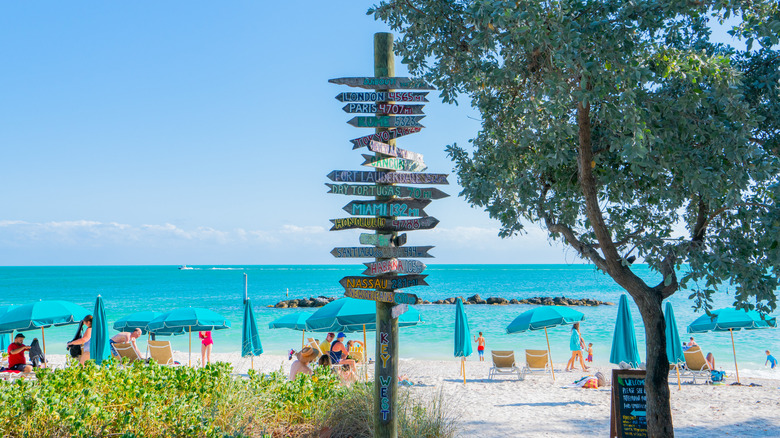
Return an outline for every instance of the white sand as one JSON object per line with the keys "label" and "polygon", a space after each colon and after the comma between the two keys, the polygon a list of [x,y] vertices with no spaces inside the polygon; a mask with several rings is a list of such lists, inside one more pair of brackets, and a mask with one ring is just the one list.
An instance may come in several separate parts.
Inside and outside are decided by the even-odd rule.
{"label": "white sand", "polygon": [[[442,390],[450,412],[457,420],[462,436],[503,437],[532,437],[585,436],[604,437],[609,435],[610,409],[610,389],[562,388],[586,373],[562,371],[565,364],[556,364],[556,383],[548,376],[534,375],[521,382],[510,376],[501,376],[488,381],[489,357],[484,363],[470,357],[466,364],[467,385],[463,384],[460,374],[460,361],[453,360],[400,360],[400,374],[406,376],[416,384],[408,390],[421,396],[430,396]],[[672,409],[676,437],[780,437],[780,380],[751,377],[755,375],[780,377],[780,373],[751,373],[746,370],[740,373],[742,384],[758,383],[761,387],[732,386],[722,385],[684,384],[679,392],[674,379],[671,387]],[[282,368],[288,373],[291,362],[285,356],[265,354],[254,359],[254,368],[259,371],[268,372]],[[237,373],[245,373],[250,364],[250,359],[240,358],[238,354],[221,354],[213,354],[213,360],[232,362]],[[187,352],[175,352],[175,358],[186,365],[188,360]],[[612,374],[609,367],[592,367],[591,373],[601,369],[608,377]],[[193,363],[201,361],[199,352],[192,355]],[[735,378],[728,378],[727,383],[734,382]]]}

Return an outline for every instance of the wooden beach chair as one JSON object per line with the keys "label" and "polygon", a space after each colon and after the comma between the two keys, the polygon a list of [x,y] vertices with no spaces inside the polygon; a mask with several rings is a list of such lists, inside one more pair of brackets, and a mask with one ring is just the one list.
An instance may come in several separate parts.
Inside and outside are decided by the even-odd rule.
{"label": "wooden beach chair", "polygon": [[531,373],[540,373],[542,374],[551,373],[552,365],[549,359],[549,355],[547,350],[533,350],[525,349],[526,357],[526,364],[522,371],[522,378],[524,379],[526,374]]}
{"label": "wooden beach chair", "polygon": [[113,346],[119,355],[120,360],[126,358],[127,358],[130,363],[143,360],[136,351],[130,343],[114,343]]}
{"label": "wooden beach chair", "polygon": [[518,380],[522,380],[521,371],[516,365],[514,354],[514,351],[505,351],[491,350],[493,366],[489,370],[489,374],[488,378],[491,379],[497,375],[517,375]]}
{"label": "wooden beach chair", "polygon": [[158,341],[148,340],[149,354],[159,365],[172,365],[170,366],[180,365],[178,362],[174,361],[170,341]]}
{"label": "wooden beach chair", "polygon": [[684,355],[686,360],[686,369],[681,371],[681,376],[690,377],[692,378],[694,385],[696,382],[696,378],[703,378],[707,382],[711,380],[711,370],[701,349],[698,345],[696,345],[684,351]]}

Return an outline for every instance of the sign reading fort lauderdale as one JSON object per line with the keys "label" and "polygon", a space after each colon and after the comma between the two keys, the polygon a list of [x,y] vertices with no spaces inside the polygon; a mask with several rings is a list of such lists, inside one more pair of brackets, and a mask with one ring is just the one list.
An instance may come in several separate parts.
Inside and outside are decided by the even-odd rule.
{"label": "sign reading fort lauderdale", "polygon": [[330,189],[327,193],[347,195],[351,196],[386,197],[394,196],[404,198],[427,199],[439,199],[450,196],[436,188],[421,188],[402,186],[376,185],[346,184],[336,184],[326,183],[325,185]]}
{"label": "sign reading fort lauderdale", "polygon": [[336,99],[342,102],[429,102],[426,97],[429,92],[344,92],[337,95]]}
{"label": "sign reading fort lauderdale", "polygon": [[420,132],[422,128],[414,127],[402,127],[368,135],[350,140],[353,144],[353,149],[356,149],[368,146],[372,140],[385,142],[391,140],[407,135]]}
{"label": "sign reading fort lauderdale", "polygon": [[415,173],[390,172],[372,171],[360,171],[334,170],[326,176],[336,182],[380,183],[425,184],[448,184],[447,178],[447,174]]}
{"label": "sign reading fort lauderdale", "polygon": [[340,280],[340,284],[345,288],[382,289],[397,289],[416,286],[429,286],[424,280],[428,275],[421,275],[415,274],[413,275],[405,275],[386,278],[380,277],[350,276],[344,277]]}
{"label": "sign reading fort lauderdale", "polygon": [[406,77],[345,77],[343,78],[336,78],[328,80],[330,83],[368,89],[384,90],[391,89],[408,89],[433,90],[434,88],[421,80],[417,80]]}
{"label": "sign reading fort lauderdale", "polygon": [[427,258],[434,257],[427,253],[434,246],[408,247],[338,247],[333,249],[331,253],[334,257],[341,258],[401,258],[416,257]]}
{"label": "sign reading fort lauderdale", "polygon": [[334,224],[330,231],[360,228],[382,231],[401,231],[430,229],[434,228],[439,222],[436,218],[429,216],[420,218],[401,220],[393,220],[388,218],[374,217],[360,217],[333,219],[329,220]]}

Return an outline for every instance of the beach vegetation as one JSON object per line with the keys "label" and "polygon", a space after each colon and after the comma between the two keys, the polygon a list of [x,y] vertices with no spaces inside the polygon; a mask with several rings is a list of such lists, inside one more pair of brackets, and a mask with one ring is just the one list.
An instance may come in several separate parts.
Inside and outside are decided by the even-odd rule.
{"label": "beach vegetation", "polygon": [[[530,222],[545,227],[551,240],[560,241],[611,278],[633,298],[641,313],[646,332],[647,372],[646,384],[648,436],[673,437],[662,301],[685,288],[696,308],[711,311],[712,295],[721,289],[733,294],[735,307],[770,312],[776,309],[780,264],[780,159],[780,53],[777,48],[780,31],[780,4],[776,1],[619,1],[383,0],[367,11],[402,35],[394,48],[412,73],[439,88],[443,101],[456,103],[463,94],[482,115],[482,126],[467,148],[456,144],[447,146],[466,200],[500,221],[502,238],[522,233]],[[656,275],[650,283],[631,270],[635,259],[647,264]],[[713,31],[733,37],[715,39]]]}

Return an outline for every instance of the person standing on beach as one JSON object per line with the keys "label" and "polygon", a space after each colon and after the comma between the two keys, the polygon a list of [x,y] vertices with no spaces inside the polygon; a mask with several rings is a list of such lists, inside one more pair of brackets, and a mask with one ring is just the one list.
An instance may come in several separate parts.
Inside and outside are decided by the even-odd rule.
{"label": "person standing on beach", "polygon": [[570,348],[572,355],[567,364],[566,371],[573,371],[575,365],[578,358],[583,371],[587,371],[589,368],[585,366],[582,350],[585,346],[585,343],[579,331],[579,322],[575,322],[572,328],[572,332],[570,340]]}
{"label": "person standing on beach", "polygon": [[477,350],[479,355],[479,359],[480,361],[484,361],[484,357],[485,343],[486,345],[485,339],[483,336],[483,332],[479,332],[479,337],[473,337],[475,342],[477,343]]}
{"label": "person standing on beach", "polygon": [[777,365],[778,361],[775,357],[771,355],[770,350],[765,351],[767,358],[765,362],[765,367],[768,363],[770,365],[770,369],[774,369]]}
{"label": "person standing on beach", "polygon": [[201,352],[202,356],[201,365],[205,366],[206,363],[211,364],[211,353],[213,342],[210,331],[199,331],[199,337],[202,343]]}
{"label": "person standing on beach", "polygon": [[92,315],[88,315],[83,319],[83,323],[86,327],[86,328],[81,338],[68,342],[67,346],[74,345],[81,345],[82,349],[79,362],[83,366],[86,361],[90,359],[90,341],[91,337]]}
{"label": "person standing on beach", "polygon": [[593,343],[589,343],[588,345],[587,352],[588,354],[586,360],[587,362],[592,363],[593,361],[593,356],[592,358],[593,352]]}

